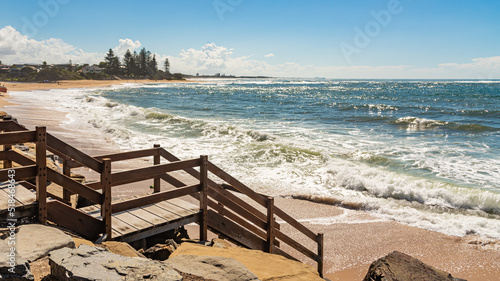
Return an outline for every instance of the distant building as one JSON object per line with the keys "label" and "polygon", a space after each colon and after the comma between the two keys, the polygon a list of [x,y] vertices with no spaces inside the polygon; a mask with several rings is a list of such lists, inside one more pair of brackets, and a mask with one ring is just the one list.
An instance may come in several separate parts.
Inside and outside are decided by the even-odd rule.
{"label": "distant building", "polygon": [[0,73],[9,73],[10,71],[10,66],[4,65],[0,65]]}
{"label": "distant building", "polygon": [[92,73],[101,73],[102,71],[103,70],[99,67],[95,65],[91,66],[87,66],[82,68],[82,72],[83,74]]}
{"label": "distant building", "polygon": [[54,64],[53,66],[58,68],[63,69],[70,71],[76,68],[78,66],[75,64],[71,64],[67,63],[69,64]]}

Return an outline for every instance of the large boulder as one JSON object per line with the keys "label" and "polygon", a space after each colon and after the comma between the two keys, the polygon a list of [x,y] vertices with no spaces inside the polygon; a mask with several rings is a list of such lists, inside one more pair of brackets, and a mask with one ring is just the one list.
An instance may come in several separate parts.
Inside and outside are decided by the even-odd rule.
{"label": "large boulder", "polygon": [[230,248],[223,248],[211,247],[190,243],[182,243],[180,247],[170,256],[170,259],[180,256],[202,256],[223,257],[235,259],[242,264],[253,273],[261,280],[278,280],[315,281],[313,280],[323,281],[316,270],[312,266],[288,259],[282,256],[270,254],[260,251],[234,247]]}
{"label": "large boulder", "polygon": [[146,258],[146,257],[137,251],[131,246],[128,243],[116,241],[106,241],[101,244],[102,246],[110,252],[116,254],[129,257],[135,257]]}
{"label": "large boulder", "polygon": [[259,281],[258,277],[246,268],[244,265],[232,258],[207,256],[194,256],[184,255],[180,256],[177,256],[164,262],[181,273],[186,273],[212,280],[225,281]]}
{"label": "large boulder", "polygon": [[442,271],[425,264],[419,260],[403,253],[395,251],[377,260],[371,264],[368,272],[363,280],[364,281],[409,281],[413,280],[434,281],[465,281],[467,280],[452,277],[451,274]]}
{"label": "large boulder", "polygon": [[13,245],[9,245],[7,240],[0,240],[0,279],[5,280],[15,280],[13,281],[22,280],[35,280],[29,269],[29,265],[27,261],[15,252],[10,250],[13,249]]}
{"label": "large boulder", "polygon": [[143,254],[145,257],[156,260],[163,261],[169,258],[170,255],[178,248],[178,244],[172,239],[167,239],[164,243],[160,244],[157,244],[152,247],[151,247],[144,251],[143,249],[139,250],[139,253]]}
{"label": "large boulder", "polygon": [[47,255],[51,251],[67,247],[71,248],[75,248],[75,244],[73,238],[57,228],[39,224],[28,224],[19,226],[19,230],[16,236],[17,253],[30,262]]}
{"label": "large boulder", "polygon": [[50,252],[49,260],[52,274],[60,280],[76,280],[80,281],[101,280],[110,280],[108,281],[121,280],[179,281],[182,280],[182,276],[178,274],[175,270],[162,262],[149,260],[144,258],[131,257],[127,257],[111,253],[104,249],[97,247],[92,247],[84,244],[75,249],[71,249],[65,248]]}

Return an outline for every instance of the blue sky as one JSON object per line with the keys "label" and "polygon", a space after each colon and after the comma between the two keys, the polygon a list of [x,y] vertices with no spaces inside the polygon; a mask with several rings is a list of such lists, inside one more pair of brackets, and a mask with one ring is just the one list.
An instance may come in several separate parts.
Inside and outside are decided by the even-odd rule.
{"label": "blue sky", "polygon": [[48,0],[32,1],[2,0],[0,23],[0,60],[6,63],[37,62],[44,59],[49,63],[59,63],[68,61],[98,63],[110,47],[120,55],[128,48],[145,48],[155,53],[162,59],[169,58],[173,71],[209,74],[217,72],[240,75],[262,75],[308,77],[348,78],[433,78],[500,79],[500,1],[434,1],[426,0],[304,1],[222,0],[160,1],[144,0],[140,1]]}

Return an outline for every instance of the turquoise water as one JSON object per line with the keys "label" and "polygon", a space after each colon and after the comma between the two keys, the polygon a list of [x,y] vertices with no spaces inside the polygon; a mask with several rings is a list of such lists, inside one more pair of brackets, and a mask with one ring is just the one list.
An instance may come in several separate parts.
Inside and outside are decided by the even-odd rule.
{"label": "turquoise water", "polygon": [[44,94],[45,101],[69,112],[70,123],[85,123],[89,131],[98,131],[111,137],[125,149],[150,147],[157,142],[183,159],[208,154],[210,159],[258,191],[273,195],[331,198],[332,203],[359,208],[383,219],[392,220],[453,235],[479,234],[500,239],[500,81],[361,81],[268,79],[264,80],[210,80],[205,83],[141,84],[94,90],[66,90],[65,96]]}

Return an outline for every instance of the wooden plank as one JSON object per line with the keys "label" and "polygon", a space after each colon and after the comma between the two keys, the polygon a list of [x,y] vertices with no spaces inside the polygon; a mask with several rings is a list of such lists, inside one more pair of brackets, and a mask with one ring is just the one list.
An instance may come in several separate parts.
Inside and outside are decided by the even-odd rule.
{"label": "wooden plank", "polygon": [[[115,214],[112,216],[132,226],[141,231],[154,227],[154,224],[143,219],[135,213],[137,209],[133,210],[132,210]],[[138,209],[141,211],[144,211],[142,210]],[[139,214],[139,212],[136,213]]]}
{"label": "wooden plank", "polygon": [[18,181],[35,178],[37,169],[36,170],[36,165],[28,165],[30,166],[19,167],[8,169],[0,169],[0,181],[7,181],[10,179],[9,174],[9,170],[14,170],[15,180]]}
{"label": "wooden plank", "polygon": [[52,170],[53,169],[48,169],[48,179],[70,191],[84,197],[89,200],[100,205],[103,199],[102,194],[91,189],[86,186],[75,181],[69,177]]}
{"label": "wooden plank", "polygon": [[324,278],[323,277],[324,265],[324,237],[323,233],[319,233],[317,237],[318,251],[318,258],[317,260],[318,264],[317,266],[320,277]]}
{"label": "wooden plank", "polygon": [[183,217],[190,214],[183,213],[185,214],[178,214],[167,210],[156,205],[147,205],[149,206],[141,207],[141,209],[142,209],[150,212],[168,221],[173,221]]}
{"label": "wooden plank", "polygon": [[222,216],[226,217],[231,220],[237,223],[243,227],[244,227],[261,238],[266,239],[267,237],[265,232],[259,228],[227,209],[223,206],[218,204],[212,200],[209,199],[209,207],[213,209],[219,213]]}
{"label": "wooden plank", "polygon": [[200,197],[199,202],[200,200],[200,206],[201,216],[199,224],[200,225],[199,234],[199,239],[202,241],[207,241],[208,233],[208,186],[208,156],[203,154],[200,158],[200,182],[201,188]]}
{"label": "wooden plank", "polygon": [[276,238],[280,239],[283,242],[289,245],[303,254],[308,257],[315,261],[319,260],[318,259],[318,255],[305,247],[300,243],[297,242],[288,236],[283,233],[279,230],[275,230],[275,232]]}
{"label": "wooden plank", "polygon": [[166,182],[174,186],[175,187],[181,187],[186,186],[186,184],[175,178],[167,173],[159,175],[161,176],[159,177]]}
{"label": "wooden plank", "polygon": [[[12,207],[12,203],[14,206],[16,208],[23,206],[24,204],[16,198],[15,193],[14,195],[10,193],[10,189],[11,190],[7,185],[0,187],[0,201],[1,199],[0,206],[0,210],[8,210],[9,207]],[[17,185],[16,187],[16,192],[17,190]]]}
{"label": "wooden plank", "polygon": [[275,207],[275,215],[282,218],[285,221],[298,230],[311,239],[311,240],[316,241],[316,234],[314,233],[302,224],[283,211],[278,207]]}
{"label": "wooden plank", "polygon": [[112,212],[112,207],[111,202],[112,198],[111,189],[111,161],[109,158],[105,158],[102,160],[103,166],[100,177],[102,185],[102,192],[101,211],[101,215],[103,219],[104,225],[104,232],[107,236],[108,239],[112,240],[112,218],[111,220]]}
{"label": "wooden plank", "polygon": [[76,209],[74,209],[58,201],[51,201],[47,203],[48,211],[48,220],[49,220],[59,225],[74,231],[78,233],[86,238],[93,240],[97,238],[101,232],[103,228],[102,221],[99,220],[87,214]]}
{"label": "wooden plank", "polygon": [[70,145],[62,141],[56,137],[50,134],[47,134],[47,145],[64,155],[70,157],[74,160],[95,171],[101,174],[102,168],[102,163],[96,159],[84,153]]}
{"label": "wooden plank", "polygon": [[193,160],[188,160],[169,163],[143,168],[134,169],[132,170],[115,173],[112,174],[112,178],[113,186],[119,185],[127,183],[149,179],[162,174],[168,172],[190,168],[195,167],[200,165],[200,159],[191,159]]}
{"label": "wooden plank", "polygon": [[209,228],[214,232],[219,233],[240,245],[244,246],[248,248],[253,249],[264,251],[266,247],[266,241],[260,238],[254,234],[249,232],[245,229],[237,224],[226,218],[218,214],[211,210],[209,210],[208,213],[209,224]]}
{"label": "wooden plank", "polygon": [[[151,149],[146,149],[127,152],[116,153],[96,156],[94,156],[94,158],[100,161],[105,158],[109,158],[113,162],[121,161],[139,158],[153,156],[158,154],[158,149],[154,148],[149,148]],[[82,164],[76,162],[72,162],[70,165],[71,168],[77,168],[83,166]]]}
{"label": "wooden plank", "polygon": [[[158,176],[154,178],[153,185],[154,189],[154,193],[157,193],[161,191],[161,178]],[[156,149],[155,153],[156,152],[153,157],[153,164],[155,165],[159,165],[161,160],[158,152],[158,148],[161,146],[159,144],[155,144],[154,147]]]}
{"label": "wooden plank", "polygon": [[22,125],[21,125],[16,122],[12,120],[3,120],[5,121],[0,121],[0,130],[3,131],[9,131],[7,132],[16,131],[28,131],[28,129]]}
{"label": "wooden plank", "polygon": [[192,193],[199,192],[200,188],[200,185],[194,185],[174,190],[156,193],[142,197],[136,198],[113,204],[112,207],[113,213],[115,213],[135,208],[143,206],[160,202],[166,200],[187,195]]}
{"label": "wooden plank", "polygon": [[267,199],[265,198],[261,195],[257,193],[224,171],[220,168],[213,164],[214,163],[209,162],[208,165],[208,170],[212,173],[218,177],[222,179],[237,189],[237,190],[246,195],[264,207],[268,206],[267,205]]}
{"label": "wooden plank", "polygon": [[200,211],[198,206],[195,205],[180,199],[170,199],[172,200],[164,201],[154,204],[157,206],[166,210],[179,216],[187,216],[191,214],[197,213]]}
{"label": "wooden plank", "polygon": [[16,200],[18,200],[21,204],[26,205],[32,204],[32,203],[36,201],[36,196],[35,192],[31,191],[27,189],[19,183],[15,188],[16,191],[15,196]]}
{"label": "wooden plank", "polygon": [[180,218],[170,222],[168,224],[149,229],[148,230],[118,238],[117,240],[124,242],[131,242],[146,238],[155,235],[160,234],[187,224],[199,221],[199,214],[194,214],[187,217]]}
{"label": "wooden plank", "polygon": [[20,131],[18,132],[5,132],[0,134],[0,145],[5,145],[23,143],[31,142],[35,142],[36,140],[36,132],[34,131]]}
{"label": "wooden plank", "polygon": [[267,252],[272,253],[273,248],[274,234],[274,199],[273,197],[269,197],[267,201],[268,206],[267,207],[267,240]]}
{"label": "wooden plank", "polygon": [[46,223],[47,219],[47,168],[46,161],[47,135],[45,127],[36,127],[36,166],[37,170],[36,179],[36,200],[38,203],[38,222],[42,223],[42,224]]}
{"label": "wooden plank", "polygon": [[[226,207],[232,210],[241,216],[255,224],[257,226],[266,231],[267,222],[266,215],[261,212],[247,203],[230,192],[221,188],[216,191],[212,189],[209,190],[209,195],[215,200],[222,204]],[[223,193],[223,195],[219,193],[219,191]]]}
{"label": "wooden plank", "polygon": [[31,159],[15,151],[10,151],[10,158],[16,163],[23,166],[31,165],[35,165],[37,163]]}
{"label": "wooden plank", "polygon": [[159,216],[141,208],[137,208],[129,211],[126,211],[135,216],[136,216],[141,219],[147,221],[156,226],[157,225],[168,223],[168,221],[164,219]]}

